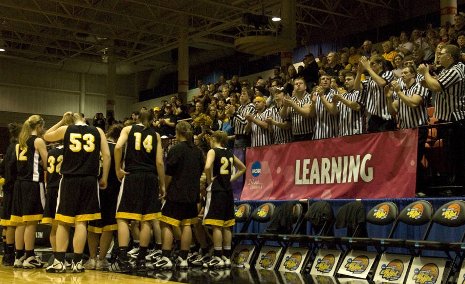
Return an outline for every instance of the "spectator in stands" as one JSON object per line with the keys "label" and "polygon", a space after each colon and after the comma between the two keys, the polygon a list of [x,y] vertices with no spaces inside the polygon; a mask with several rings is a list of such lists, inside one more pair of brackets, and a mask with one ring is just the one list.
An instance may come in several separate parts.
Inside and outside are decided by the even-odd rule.
{"label": "spectator in stands", "polygon": [[440,39],[436,30],[434,29],[428,29],[426,33],[426,42],[431,46],[434,56],[434,49],[440,41]]}
{"label": "spectator in stands", "polygon": [[361,56],[359,50],[353,46],[349,48],[349,54],[348,63],[352,65],[352,68],[356,63],[357,65]]}
{"label": "spectator in stands", "polygon": [[103,117],[103,113],[96,113],[96,114],[93,119],[93,126],[101,128],[103,130],[107,129],[106,128],[106,121],[104,115]]}
{"label": "spectator in stands", "polygon": [[394,57],[393,64],[394,68],[392,71],[394,75],[396,78],[400,78],[401,76],[402,71],[403,67],[403,62],[404,58],[403,54],[399,53]]}
{"label": "spectator in stands", "polygon": [[310,94],[306,91],[307,87],[304,78],[297,78],[294,82],[294,89],[292,97],[286,96],[283,100],[283,107],[280,111],[281,117],[285,119],[291,118],[291,130],[292,128],[293,141],[300,141],[311,140],[313,136],[314,121],[309,117],[310,113],[310,106],[312,102]]}
{"label": "spectator in stands", "polygon": [[450,43],[450,40],[447,27],[441,27],[439,30],[439,35],[440,41],[447,44],[448,43]]}
{"label": "spectator in stands", "polygon": [[281,70],[280,66],[275,66],[273,70],[273,75],[274,76],[270,77],[269,81],[271,82],[273,80],[278,80],[282,85],[282,83],[284,80],[283,76],[282,78],[281,75]]}
{"label": "spectator in stands", "polygon": [[[449,130],[449,137],[444,137],[445,145],[449,150],[448,155],[454,166],[456,183],[462,186],[465,182],[464,176],[465,172],[465,113],[464,97],[465,95],[465,65],[460,62],[460,51],[459,47],[452,45],[446,45],[441,50],[439,56],[439,62],[444,68],[435,79],[429,72],[429,67],[423,64],[418,67],[418,72],[422,74],[425,78],[424,83],[426,87],[435,93],[434,100],[435,109],[434,116],[441,122],[453,122],[452,126]],[[438,133],[442,137],[445,133]]]}
{"label": "spectator in stands", "polygon": [[331,82],[331,76],[327,75],[322,75],[320,78],[320,84],[316,87],[316,91],[312,97],[312,102],[310,109],[310,117],[315,118],[315,122],[314,133],[313,139],[323,139],[335,137],[338,135],[338,125],[339,121],[338,114],[339,112],[335,102],[333,102],[333,96],[338,92],[330,86]]}
{"label": "spectator in stands", "polygon": [[248,147],[251,145],[250,134],[246,132],[247,120],[244,118],[248,115],[255,113],[255,109],[254,105],[250,103],[250,97],[253,97],[249,93],[249,89],[246,87],[242,87],[241,94],[239,100],[241,105],[237,108],[231,105],[227,106],[225,109],[226,114],[227,114],[232,122],[234,129],[235,138],[234,147]]}
{"label": "spectator in stands", "polygon": [[212,121],[212,124],[210,128],[213,131],[220,130],[221,128],[222,121],[219,119],[218,114],[217,107],[215,106],[209,106],[209,110],[208,114]]}
{"label": "spectator in stands", "polygon": [[463,31],[462,31],[457,34],[457,43],[460,49],[461,56],[461,60],[462,62],[465,61],[465,32]]}
{"label": "spectator in stands", "polygon": [[226,84],[226,80],[224,75],[220,75],[218,80],[216,84],[215,83],[215,88],[214,92],[216,93],[217,92],[221,92],[223,87],[223,84],[224,86]]}
{"label": "spectator in stands", "polygon": [[382,43],[383,53],[383,58],[388,62],[390,66],[387,68],[392,69],[394,66],[394,59],[397,54],[397,51],[394,50],[392,45],[391,41],[386,41]]}
{"label": "spectator in stands", "polygon": [[204,113],[204,107],[202,102],[198,101],[195,104],[195,110],[191,115],[191,116],[193,119],[203,113]]}
{"label": "spectator in stands", "polygon": [[284,88],[279,86],[273,89],[274,102],[270,108],[271,112],[271,116],[267,117],[265,120],[271,128],[273,134],[273,138],[274,144],[284,144],[292,141],[292,137],[291,122],[289,118],[283,119],[280,114],[280,111],[283,107],[283,101],[285,94]]}
{"label": "spectator in stands", "polygon": [[362,56],[364,56],[368,58],[371,56],[373,45],[371,41],[369,40],[365,40],[362,45]]}
{"label": "spectator in stands", "polygon": [[355,74],[351,72],[345,73],[345,86],[348,92],[341,94],[342,93],[337,93],[333,95],[333,102],[336,103],[339,111],[339,129],[338,136],[345,136],[358,134],[362,134],[363,132],[364,119],[363,114],[363,102],[362,93],[359,91],[354,89],[355,78]]}
{"label": "spectator in stands", "polygon": [[256,96],[254,99],[255,110],[256,110],[255,114],[249,114],[245,116],[246,120],[248,121],[246,129],[250,132],[251,138],[251,146],[254,147],[264,146],[273,144],[273,138],[271,126],[266,122],[266,118],[271,116],[271,109],[267,109],[266,104],[266,98],[262,96]]}
{"label": "spectator in stands", "polygon": [[404,31],[403,30],[400,34],[399,38],[400,42],[399,46],[397,47],[397,51],[402,53],[404,56],[409,54],[412,53],[413,49],[413,43],[409,41],[409,38],[406,32]]}
{"label": "spectator in stands", "polygon": [[458,14],[454,16],[454,29],[456,33],[463,32],[465,32],[465,18],[463,13],[458,13]]}
{"label": "spectator in stands", "polygon": [[[384,66],[385,64],[384,58],[380,56],[374,56],[369,60],[365,57],[361,58],[355,81],[355,89],[366,92],[367,96],[367,103],[366,101],[367,112],[369,116],[368,125],[368,132],[372,132],[387,131],[396,129],[396,125],[391,116],[387,108],[384,92],[384,87],[394,79],[394,75],[391,71],[387,71]],[[361,80],[361,75],[365,70],[369,72],[370,78],[362,83]]]}
{"label": "spectator in stands", "polygon": [[[326,57],[327,59],[327,66],[323,68],[323,72],[320,71],[320,74],[326,74],[332,77],[337,77],[340,70],[344,69],[340,63],[339,65],[339,59],[337,53],[333,51],[330,51]],[[321,76],[320,79],[321,81]]]}
{"label": "spectator in stands", "polygon": [[229,83],[229,88],[231,93],[239,93],[241,90],[241,84],[240,84],[238,75],[233,75]]}
{"label": "spectator in stands", "polygon": [[165,108],[164,115],[159,119],[160,131],[160,135],[164,136],[173,137],[175,136],[175,127],[177,122],[177,118],[175,114],[173,112],[172,105],[169,103],[167,103],[164,108]]}
{"label": "spectator in stands", "polygon": [[350,70],[352,66],[349,62],[349,53],[347,52],[342,52],[340,55],[340,63],[343,68],[343,70]]}
{"label": "spectator in stands", "polygon": [[302,70],[298,72],[298,77],[302,77],[307,83],[308,92],[315,85],[317,84],[319,75],[319,67],[317,63],[313,54],[309,53],[304,57],[303,62],[304,66]]}
{"label": "spectator in stands", "polygon": [[411,37],[412,41],[415,46],[414,51],[414,53],[416,48],[417,48],[421,50],[423,54],[422,62],[428,62],[433,60],[434,56],[434,50],[432,46],[427,42],[426,38],[422,36],[423,32],[417,29],[416,29],[412,31]]}
{"label": "spectator in stands", "polygon": [[[255,94],[256,96],[261,94],[262,96],[267,97],[269,96],[269,93],[267,89],[267,81],[261,78],[259,79],[258,79],[256,83],[254,88],[255,90]],[[257,90],[260,93],[258,94],[257,95]]]}
{"label": "spectator in stands", "polygon": [[139,118],[139,111],[136,111],[132,112],[131,116],[131,120],[135,122],[137,122]]}

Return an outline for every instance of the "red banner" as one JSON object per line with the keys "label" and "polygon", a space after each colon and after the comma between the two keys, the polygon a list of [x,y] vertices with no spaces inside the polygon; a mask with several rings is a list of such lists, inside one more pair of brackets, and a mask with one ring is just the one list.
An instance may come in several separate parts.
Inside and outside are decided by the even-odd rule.
{"label": "red banner", "polygon": [[337,138],[252,148],[248,148],[246,152],[246,162],[247,168],[246,179],[240,200],[292,200],[304,198],[320,198],[324,199],[345,198],[403,198],[415,196],[418,135],[416,128],[396,131],[350,136]]}

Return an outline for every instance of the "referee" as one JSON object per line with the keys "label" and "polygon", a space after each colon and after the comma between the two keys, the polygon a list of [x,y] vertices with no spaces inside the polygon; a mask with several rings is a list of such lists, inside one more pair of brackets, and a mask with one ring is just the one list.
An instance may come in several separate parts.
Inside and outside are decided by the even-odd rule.
{"label": "referee", "polygon": [[445,45],[441,50],[438,57],[439,63],[444,68],[436,78],[430,75],[428,66],[422,63],[418,68],[418,72],[424,76],[424,85],[435,94],[434,99],[435,110],[434,115],[440,122],[453,122],[452,126],[448,130],[449,137],[444,137],[444,141],[448,157],[452,161],[454,166],[452,178],[455,176],[455,184],[464,185],[465,181],[464,175],[465,171],[465,108],[464,104],[465,94],[465,65],[460,62],[460,49],[454,45]]}
{"label": "referee", "polygon": [[258,96],[254,98],[254,103],[256,110],[255,116],[250,114],[245,117],[248,122],[246,129],[251,132],[251,146],[254,147],[264,146],[273,144],[273,137],[270,125],[265,121],[267,117],[271,116],[271,109],[266,109],[266,100],[263,96]]}
{"label": "referee", "polygon": [[339,119],[338,117],[339,111],[335,102],[333,102],[333,95],[336,94],[336,90],[330,88],[331,76],[325,74],[320,77],[320,85],[316,89],[316,91],[313,96],[310,111],[310,117],[315,117],[315,122],[314,135],[313,139],[323,139],[336,137],[338,133],[338,127]]}
{"label": "referee", "polygon": [[[355,89],[360,91],[364,90],[367,94],[367,103],[366,101],[367,112],[369,116],[368,125],[368,132],[374,132],[387,131],[396,129],[396,125],[389,112],[387,106],[384,91],[384,87],[394,79],[393,72],[385,70],[385,61],[383,57],[376,55],[370,58],[370,60],[363,56],[361,57],[355,80]],[[362,73],[366,70],[369,74],[370,77],[367,81],[361,82]]]}
{"label": "referee", "polygon": [[344,94],[335,94],[333,97],[333,101],[339,103],[337,104],[339,111],[339,129],[338,136],[346,136],[358,134],[362,134],[364,129],[362,94],[360,91],[354,89],[354,85],[355,75],[349,71],[345,76],[345,80],[344,84],[348,92]]}
{"label": "referee", "polygon": [[246,127],[248,122],[245,118],[248,115],[255,114],[255,109],[254,104],[250,103],[250,99],[249,92],[247,87],[242,87],[241,94],[239,98],[240,104],[236,111],[234,106],[230,105],[229,107],[226,107],[226,114],[230,116],[234,129],[235,139],[234,143],[234,147],[239,148],[251,147],[251,140],[250,133],[247,133]]}
{"label": "referee", "polygon": [[[401,79],[392,81],[386,94],[387,104],[389,110],[392,115],[396,115],[401,129],[413,128],[417,128],[428,124],[428,117],[426,107],[429,95],[429,90],[420,85],[416,80],[417,74],[414,66],[410,65],[402,69]],[[428,129],[424,127],[419,128],[418,137],[417,164],[417,192],[424,191],[424,170],[421,164],[425,149],[425,145],[428,133]]]}
{"label": "referee", "polygon": [[311,140],[313,136],[314,121],[310,117],[310,106],[312,102],[310,94],[306,90],[306,83],[304,79],[300,77],[294,80],[294,91],[292,97],[284,97],[283,102],[284,107],[281,109],[280,113],[283,118],[290,117],[292,129],[293,141],[302,141]]}
{"label": "referee", "polygon": [[284,91],[284,87],[275,87],[274,98],[274,104],[270,107],[271,111],[271,116],[267,117],[265,120],[272,128],[274,144],[283,144],[288,143],[292,141],[292,137],[291,122],[289,118],[283,119],[281,116],[280,111],[283,107]]}

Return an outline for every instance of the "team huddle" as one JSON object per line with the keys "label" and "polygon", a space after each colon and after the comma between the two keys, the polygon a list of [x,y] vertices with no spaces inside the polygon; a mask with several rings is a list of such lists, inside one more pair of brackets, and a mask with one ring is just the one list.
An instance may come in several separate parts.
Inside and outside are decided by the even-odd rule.
{"label": "team huddle", "polygon": [[[221,131],[214,132],[209,140],[211,148],[206,155],[194,144],[192,128],[187,122],[179,122],[176,126],[176,143],[164,158],[161,138],[153,126],[154,115],[152,110],[141,109],[138,122],[130,126],[112,125],[106,134],[99,128],[87,125],[83,114],[67,112],[59,122],[45,131],[43,119],[37,115],[30,116],[22,126],[10,124],[11,142],[3,161],[0,174],[5,177],[3,207],[0,225],[4,226],[5,254],[2,261],[3,265],[19,268],[42,268],[45,264],[34,252],[37,225],[41,222],[51,224],[50,243],[54,254],[46,266],[46,272],[62,273],[70,269],[74,274],[90,269],[108,270],[118,272],[142,271],[148,269],[169,269],[175,266],[182,269],[197,265],[207,268],[221,268],[230,265],[232,233],[231,228],[234,224],[234,203],[231,182],[237,180],[245,171],[245,165],[224,146],[227,141],[227,134]],[[115,257],[110,263],[106,256],[113,240],[114,232],[117,232]],[[72,239],[73,259],[66,259],[69,244],[71,227],[75,231]],[[89,258],[86,262],[82,257],[88,240]],[[211,229],[211,240],[214,252],[209,251],[209,235],[206,228]],[[140,243],[133,250],[129,243]],[[175,243],[179,243],[178,250],[174,251]],[[51,143],[48,152],[46,142]]]}

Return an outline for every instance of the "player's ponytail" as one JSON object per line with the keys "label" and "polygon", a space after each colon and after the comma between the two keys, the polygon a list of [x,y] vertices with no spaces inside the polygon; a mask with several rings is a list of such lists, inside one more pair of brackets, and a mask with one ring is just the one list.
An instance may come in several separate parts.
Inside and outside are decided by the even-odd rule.
{"label": "player's ponytail", "polygon": [[218,130],[212,133],[212,138],[216,141],[222,146],[224,147],[226,145],[228,138],[227,133],[223,131]]}
{"label": "player's ponytail", "polygon": [[26,143],[27,141],[31,136],[32,131],[38,126],[44,126],[44,120],[38,115],[32,115],[25,121],[22,127],[21,131],[19,135],[19,142],[20,148],[24,148],[26,147]]}
{"label": "player's ponytail", "polygon": [[143,124],[145,129],[150,127],[152,124],[154,117],[154,113],[153,109],[146,109],[144,108],[139,111],[139,122]]}
{"label": "player's ponytail", "polygon": [[[182,137],[186,139],[186,141],[190,147],[193,147],[194,145],[193,133],[191,125],[185,121],[181,121],[177,123],[176,128],[176,133]],[[180,140],[179,138],[178,136],[178,140]]]}

